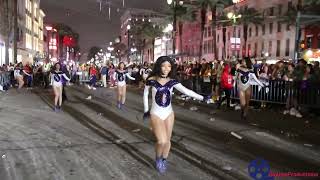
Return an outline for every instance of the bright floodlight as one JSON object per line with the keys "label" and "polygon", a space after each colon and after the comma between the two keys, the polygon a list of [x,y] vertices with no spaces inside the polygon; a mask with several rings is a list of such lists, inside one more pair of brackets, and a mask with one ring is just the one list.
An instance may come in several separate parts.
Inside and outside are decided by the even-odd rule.
{"label": "bright floodlight", "polygon": [[231,12],[229,12],[227,15],[228,18],[230,19],[235,15]]}
{"label": "bright floodlight", "polygon": [[169,5],[173,3],[171,2],[174,0],[167,0],[167,2]]}
{"label": "bright floodlight", "polygon": [[128,23],[127,28],[128,31],[129,29],[130,31],[131,27]]}
{"label": "bright floodlight", "polygon": [[185,3],[183,1],[179,1],[179,5],[183,6],[182,5]]}

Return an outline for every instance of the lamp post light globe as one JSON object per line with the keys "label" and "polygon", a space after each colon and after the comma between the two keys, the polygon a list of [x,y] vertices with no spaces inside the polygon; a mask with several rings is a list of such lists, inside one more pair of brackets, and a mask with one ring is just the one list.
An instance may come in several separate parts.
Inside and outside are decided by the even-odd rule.
{"label": "lamp post light globe", "polygon": [[168,27],[167,27],[169,31],[172,31],[173,29],[173,25],[172,24],[168,24]]}
{"label": "lamp post light globe", "polygon": [[131,27],[128,23],[127,28],[128,31],[129,29],[130,31]]}
{"label": "lamp post light globe", "polygon": [[174,0],[167,0],[167,4],[170,4],[168,5],[172,4],[172,1]]}
{"label": "lamp post light globe", "polygon": [[227,15],[228,18],[231,19],[232,19],[234,15],[233,12],[229,12]]}

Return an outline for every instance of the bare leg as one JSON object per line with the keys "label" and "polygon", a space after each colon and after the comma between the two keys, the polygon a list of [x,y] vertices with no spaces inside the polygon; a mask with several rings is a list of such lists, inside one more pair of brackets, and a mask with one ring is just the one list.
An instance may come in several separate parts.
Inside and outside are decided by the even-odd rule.
{"label": "bare leg", "polygon": [[246,102],[244,111],[244,115],[246,116],[248,112],[249,108],[249,105],[251,97],[251,87],[250,87],[246,89],[245,94],[245,98]]}
{"label": "bare leg", "polygon": [[58,87],[59,95],[59,107],[61,107],[62,103],[62,92],[63,88],[62,90],[63,86],[59,86],[61,87]]}
{"label": "bare leg", "polygon": [[171,139],[172,133],[174,122],[174,113],[172,112],[170,116],[164,121],[165,123],[166,128],[167,142],[165,145],[163,152],[163,158],[167,158],[169,154],[171,146]]}
{"label": "bare leg", "polygon": [[126,96],[126,86],[125,84],[122,88],[122,96],[121,103],[124,104],[125,104]]}
{"label": "bare leg", "polygon": [[165,121],[161,120],[160,118],[156,116],[151,114],[151,124],[153,131],[154,134],[157,140],[157,142],[155,146],[156,158],[160,158],[162,156],[165,147],[168,142],[168,140],[166,130],[166,126]]}
{"label": "bare leg", "polygon": [[55,97],[54,101],[55,107],[59,104],[58,103],[60,93],[58,87],[54,86],[53,87]]}
{"label": "bare leg", "polygon": [[120,103],[121,102],[122,92],[122,87],[118,85],[117,92],[117,102]]}
{"label": "bare leg", "polygon": [[18,88],[21,89],[24,85],[24,81],[22,76],[18,77],[17,78],[19,84]]}

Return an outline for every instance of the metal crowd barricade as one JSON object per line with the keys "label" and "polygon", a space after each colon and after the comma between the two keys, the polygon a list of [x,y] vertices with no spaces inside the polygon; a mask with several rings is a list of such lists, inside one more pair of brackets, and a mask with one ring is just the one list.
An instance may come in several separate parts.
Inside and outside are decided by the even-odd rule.
{"label": "metal crowd barricade", "polygon": [[[301,88],[301,82],[291,82],[279,80],[269,80],[269,86],[264,88],[259,88],[257,85],[251,86],[252,90],[251,96],[251,100],[261,102],[280,104],[286,104],[287,99],[290,98],[297,99],[299,105],[315,108],[320,108],[320,83],[312,83],[308,82],[308,87],[304,88]],[[233,89],[231,97],[234,99],[239,99],[237,84]]]}
{"label": "metal crowd barricade", "polygon": [[75,74],[78,76],[79,76],[79,82],[81,83],[85,83],[90,82],[90,80],[89,73],[86,71],[79,71]]}
{"label": "metal crowd barricade", "polygon": [[11,82],[11,80],[10,73],[12,72],[1,72],[0,75],[0,85],[3,86],[10,86]]}
{"label": "metal crowd barricade", "polygon": [[[305,88],[301,88],[301,82],[292,82],[280,80],[268,80],[269,85],[268,87],[260,88],[256,85],[251,86],[252,89],[251,98],[252,101],[263,102],[275,104],[286,104],[288,98],[296,99],[298,102],[298,104],[307,107],[315,108],[320,109],[320,82],[314,83],[308,82],[308,86]],[[232,91],[231,98],[234,99],[239,99],[239,94],[237,86],[237,83],[235,83],[235,86]],[[184,75],[181,75],[180,81],[184,86],[189,87],[191,82],[189,78],[186,82]],[[198,81],[198,86],[201,86],[201,81]],[[203,93],[197,89],[196,93]],[[211,86],[213,83],[211,81]]]}

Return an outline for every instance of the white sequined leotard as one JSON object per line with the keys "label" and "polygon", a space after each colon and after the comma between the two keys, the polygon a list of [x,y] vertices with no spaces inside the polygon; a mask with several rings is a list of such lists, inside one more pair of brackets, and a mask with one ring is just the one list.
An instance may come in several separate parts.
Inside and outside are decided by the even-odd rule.
{"label": "white sequined leotard", "polygon": [[114,74],[114,79],[116,79],[118,86],[122,86],[126,85],[126,77],[127,77],[132,80],[135,80],[135,78],[131,77],[127,71],[120,71],[116,70]]}
{"label": "white sequined leotard", "polygon": [[144,103],[144,112],[148,112],[149,110],[148,98],[149,92],[149,90],[152,86],[152,103],[151,107],[150,114],[156,115],[158,117],[162,120],[166,120],[169,115],[173,112],[171,103],[172,99],[172,96],[173,88],[177,89],[177,90],[186,95],[194,98],[199,100],[203,100],[205,98],[204,97],[188,89],[176,80],[172,79],[173,80],[169,80],[166,84],[162,85],[157,81],[155,80],[147,80],[146,85],[144,91],[144,95],[143,99]]}
{"label": "white sequined leotard", "polygon": [[52,71],[51,80],[51,85],[54,86],[58,87],[62,86],[63,79],[61,78],[63,78],[68,81],[70,81],[70,79],[65,75],[66,74],[60,71],[58,72],[54,71],[53,73]]}
{"label": "white sequined leotard", "polygon": [[239,69],[238,71],[237,69],[238,75],[238,87],[240,91],[244,91],[252,85],[258,85],[263,87],[264,85],[263,83],[259,81],[254,73],[255,72],[249,71],[244,71]]}

